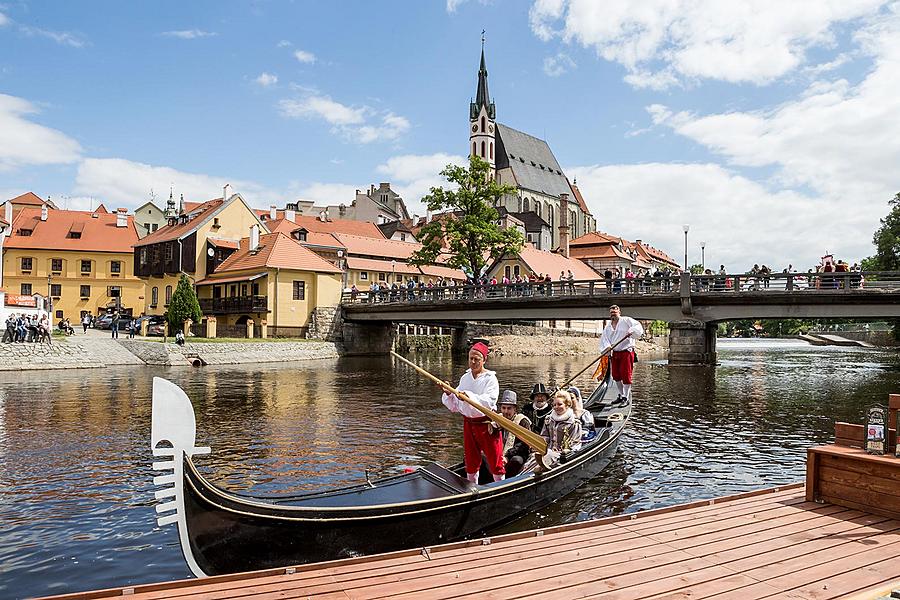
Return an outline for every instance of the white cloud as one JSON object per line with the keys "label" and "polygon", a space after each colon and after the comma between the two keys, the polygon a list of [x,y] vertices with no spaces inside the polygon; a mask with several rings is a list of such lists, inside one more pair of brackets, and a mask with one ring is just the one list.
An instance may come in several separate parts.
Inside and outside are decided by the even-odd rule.
{"label": "white cloud", "polygon": [[362,144],[366,144],[377,141],[393,141],[398,139],[412,127],[407,119],[389,112],[379,111],[365,105],[354,107],[340,103],[327,96],[312,91],[297,99],[283,99],[277,105],[283,117],[291,118],[322,119],[333,126],[333,131],[350,141]]}
{"label": "white cloud", "polygon": [[279,48],[289,47],[293,44],[289,41],[285,40],[280,40],[277,44],[278,49]]}
{"label": "white cloud", "polygon": [[808,48],[834,46],[834,26],[877,13],[886,0],[816,0],[785,2],[774,0],[723,2],[716,0],[647,0],[640,2],[613,0],[600,3],[593,0],[536,0],[530,11],[531,28],[535,35],[546,42],[554,38],[595,50],[603,59],[621,64],[629,72],[625,80],[635,87],[666,88],[682,80],[705,79],[765,84],[785,75],[804,63]]}
{"label": "white cloud", "polygon": [[33,115],[39,112],[35,106],[26,100],[18,97],[0,94],[0,170],[6,170],[25,165],[43,165],[73,163],[79,160],[82,150],[78,142],[59,131],[33,122],[27,119],[27,115]]}
{"label": "white cloud", "polygon": [[554,56],[546,57],[543,64],[543,69],[546,74],[551,77],[557,77],[575,68],[576,64],[567,54],[560,52]]}
{"label": "white cloud", "polygon": [[211,32],[193,29],[194,30],[176,30],[163,32],[161,35],[168,37],[173,37],[181,39],[188,39],[186,40],[217,36],[217,32]]}
{"label": "white cloud", "polygon": [[11,21],[10,20],[5,14],[1,13],[0,14],[0,27],[8,25]]}
{"label": "white cloud", "polygon": [[277,83],[278,79],[277,75],[263,72],[254,80],[257,84],[263,87],[268,87],[273,85]]}
{"label": "white cloud", "polygon": [[314,54],[303,50],[296,50],[294,53],[294,57],[300,62],[306,64],[312,64],[316,62],[316,58]]}
{"label": "white cloud", "polygon": [[[672,164],[654,163],[637,165],[587,166],[567,169],[567,175],[575,178],[598,222],[598,228],[631,239],[640,239],[666,252],[680,264],[683,260],[683,223],[689,224],[689,262],[700,263],[700,241],[706,241],[706,265],[715,268],[724,263],[731,273],[747,269],[755,263],[766,264],[779,272],[789,263],[804,270],[814,265],[826,251],[851,262],[871,254],[870,236],[859,236],[859,231],[872,231],[873,212],[848,211],[846,204],[789,190],[771,191],[758,183],[715,164]],[[634,218],[617,219],[624,206]],[[886,210],[886,201],[880,209]]]}
{"label": "white cloud", "polygon": [[76,34],[67,32],[57,32],[20,24],[19,30],[26,35],[44,37],[53,41],[59,44],[77,48],[81,48],[87,45],[86,41]]}
{"label": "white cloud", "polygon": [[425,208],[420,199],[429,192],[431,187],[448,186],[447,182],[440,176],[440,172],[449,164],[455,164],[464,166],[468,164],[466,157],[444,153],[436,153],[429,155],[402,155],[392,157],[376,168],[376,172],[385,176],[386,180],[390,181],[394,190],[401,194],[411,213],[425,214]]}
{"label": "white cloud", "polygon": [[176,198],[181,194],[189,201],[204,201],[221,196],[224,184],[230,183],[234,191],[241,194],[251,206],[267,206],[271,203],[284,204],[288,195],[270,189],[256,182],[239,180],[232,177],[183,172],[170,167],[150,165],[119,158],[100,159],[90,158],[84,160],[79,166],[76,178],[74,193],[83,196],[97,198],[109,207],[113,205],[133,209],[147,201],[150,189],[156,190],[157,203],[165,203],[170,186],[174,187]]}

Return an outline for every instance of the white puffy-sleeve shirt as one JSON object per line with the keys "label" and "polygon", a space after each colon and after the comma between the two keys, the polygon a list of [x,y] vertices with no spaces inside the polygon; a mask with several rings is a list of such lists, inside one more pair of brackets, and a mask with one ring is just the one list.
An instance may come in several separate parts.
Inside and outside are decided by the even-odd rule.
{"label": "white puffy-sleeve shirt", "polygon": [[[458,391],[465,391],[470,399],[496,412],[499,393],[499,384],[495,372],[486,369],[476,378],[472,376],[471,368],[463,374],[457,387]],[[483,414],[453,394],[445,394],[441,397],[443,404],[452,412],[459,413],[466,417],[475,418],[483,418]]]}
{"label": "white puffy-sleeve shirt", "polygon": [[608,323],[603,332],[600,341],[600,350],[602,351],[619,342],[623,337],[627,336],[627,338],[615,347],[613,351],[625,351],[635,348],[634,340],[640,338],[644,333],[643,326],[635,319],[625,316],[620,316],[616,327],[613,329],[612,322]]}

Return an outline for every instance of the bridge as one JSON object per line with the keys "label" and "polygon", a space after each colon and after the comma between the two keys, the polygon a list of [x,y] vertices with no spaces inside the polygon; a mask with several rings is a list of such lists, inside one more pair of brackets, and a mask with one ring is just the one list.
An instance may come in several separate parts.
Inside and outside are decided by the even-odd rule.
{"label": "bridge", "polygon": [[719,322],[738,319],[789,318],[900,318],[900,272],[847,272],[843,273],[787,273],[760,275],[737,274],[721,275],[683,275],[672,278],[657,278],[543,282],[385,290],[377,292],[345,292],[342,298],[344,321],[353,339],[354,327],[371,335],[378,324],[401,322],[458,326],[468,321],[497,321],[585,319],[596,320],[608,318],[608,305],[617,303],[627,315],[643,320],[664,320],[670,323],[670,363],[715,363],[715,328]]}

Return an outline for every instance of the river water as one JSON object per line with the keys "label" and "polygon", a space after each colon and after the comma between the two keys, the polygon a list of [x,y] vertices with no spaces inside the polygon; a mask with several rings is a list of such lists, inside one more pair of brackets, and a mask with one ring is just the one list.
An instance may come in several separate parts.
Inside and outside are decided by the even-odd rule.
{"label": "river water", "polygon": [[[175,526],[156,527],[149,445],[151,377],[165,376],[183,387],[194,402],[198,425],[197,444],[211,446],[212,454],[197,460],[205,474],[224,488],[264,493],[311,490],[363,480],[365,470],[387,474],[434,460],[447,465],[462,460],[461,424],[441,406],[434,388],[405,367],[392,365],[388,358],[347,358],[317,362],[194,369],[112,368],[105,370],[3,373],[0,382],[0,598],[15,598],[169,580],[191,576],[181,555]],[[526,517],[507,530],[532,528],[647,509],[803,480],[806,447],[832,440],[835,420],[862,422],[866,407],[886,401],[888,393],[900,391],[900,354],[877,350],[810,346],[790,340],[720,340],[718,368],[672,368],[648,355],[636,365],[633,415],[615,459],[601,476],[540,513]],[[584,357],[491,359],[502,385],[526,397],[534,381],[560,382],[583,367]],[[456,380],[465,367],[444,355],[417,358],[432,372]]]}

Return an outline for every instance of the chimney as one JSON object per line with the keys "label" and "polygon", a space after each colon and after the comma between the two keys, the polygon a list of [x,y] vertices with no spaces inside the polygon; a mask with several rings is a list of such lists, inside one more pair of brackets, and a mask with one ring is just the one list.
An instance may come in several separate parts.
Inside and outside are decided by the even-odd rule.
{"label": "chimney", "polygon": [[13,206],[11,201],[7,201],[5,204],[5,214],[4,219],[11,227],[13,216]]}
{"label": "chimney", "polygon": [[296,217],[296,212],[292,209],[286,209],[285,212],[285,218],[289,221],[295,221]]}
{"label": "chimney", "polygon": [[276,220],[277,218],[277,209],[276,205],[270,205],[269,216],[270,220]]}
{"label": "chimney", "polygon": [[375,188],[374,184],[370,184],[369,194],[370,198],[372,196],[374,196]]}
{"label": "chimney", "polygon": [[559,230],[559,250],[562,255],[568,258],[569,256],[569,232],[568,219],[569,215],[568,200],[568,194],[562,193],[564,194],[560,194],[560,214],[558,232]]}
{"label": "chimney", "polygon": [[255,251],[258,249],[260,240],[260,233],[258,223],[251,226],[250,230],[249,251]]}
{"label": "chimney", "polygon": [[223,189],[223,201],[227,201],[231,195],[232,193],[230,184],[226,183]]}
{"label": "chimney", "polygon": [[638,239],[635,241],[636,245],[641,246],[642,244],[642,240],[640,239]]}
{"label": "chimney", "polygon": [[48,207],[46,203],[45,203],[41,205],[41,218],[40,216],[41,221],[46,221],[48,217]]}
{"label": "chimney", "polygon": [[116,215],[116,227],[127,227],[128,222],[127,221],[127,208],[118,208]]}

